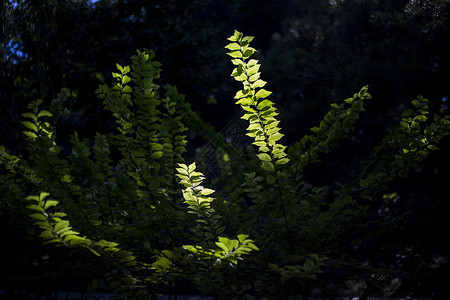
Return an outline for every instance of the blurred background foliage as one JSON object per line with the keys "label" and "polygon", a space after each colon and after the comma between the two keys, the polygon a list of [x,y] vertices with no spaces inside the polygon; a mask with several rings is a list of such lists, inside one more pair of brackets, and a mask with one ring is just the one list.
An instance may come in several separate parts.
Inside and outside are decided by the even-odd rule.
{"label": "blurred background foliage", "polygon": [[[429,99],[432,112],[443,108],[446,114],[450,89],[450,2],[446,0],[194,0],[101,0],[97,1],[79,0],[72,1],[52,0],[6,0],[1,2],[0,142],[13,153],[24,153],[20,116],[30,101],[41,97],[48,106],[63,88],[71,89],[67,108],[72,113],[61,120],[58,131],[61,138],[77,130],[81,138],[93,136],[94,132],[106,133],[113,130],[113,120],[103,109],[94,92],[101,80],[110,80],[115,63],[125,64],[136,49],[154,49],[157,59],[163,63],[162,81],[176,85],[200,116],[219,131],[239,114],[233,100],[237,85],[230,76],[231,69],[225,53],[226,38],[235,29],[256,37],[254,45],[259,51],[257,58],[261,61],[263,78],[274,93],[272,98],[279,106],[286,145],[296,141],[321,119],[331,103],[338,103],[367,84],[373,97],[357,130],[343,146],[331,153],[329,163],[307,170],[315,185],[325,184],[351,176],[358,168],[357,162],[370,156],[371,151],[398,119],[406,104],[419,94]],[[421,174],[396,183],[398,189],[408,196],[392,213],[409,217],[399,221],[408,228],[389,240],[377,241],[375,245],[394,244],[394,248],[384,249],[387,254],[397,253],[407,264],[416,264],[417,260],[403,259],[417,255],[424,261],[439,261],[434,274],[413,274],[426,291],[448,289],[442,283],[449,279],[450,247],[448,237],[441,231],[450,225],[447,217],[449,209],[446,187],[450,164],[448,156],[450,144],[447,139],[440,147],[442,151],[433,153]],[[1,234],[17,245],[17,249],[4,250],[15,259],[2,255],[1,271],[15,272],[11,278],[22,278],[32,264],[29,257],[39,257],[40,249],[32,255],[15,250],[29,251],[23,244],[36,246],[39,241],[22,239],[21,234],[29,222],[0,212]],[[203,143],[191,132],[191,147],[195,148]],[[17,222],[14,232],[6,227],[12,222]],[[61,140],[62,145],[68,145],[68,141]],[[381,249],[373,249],[373,256]]]}
{"label": "blurred background foliage", "polygon": [[[288,137],[294,140],[321,118],[330,103],[341,101],[367,83],[375,99],[370,108],[372,125],[389,122],[402,106],[418,94],[422,94],[433,102],[435,110],[441,107],[443,100],[450,96],[447,81],[450,77],[449,58],[449,2],[444,0],[422,1],[324,1],[252,1],[248,0],[164,1],[59,1],[55,0],[15,1],[3,1],[2,24],[1,109],[9,114],[3,114],[2,122],[15,126],[11,122],[23,110],[30,99],[41,98],[48,103],[64,86],[72,90],[70,127],[93,132],[97,129],[106,130],[111,127],[102,116],[101,102],[96,99],[93,92],[98,85],[97,72],[104,78],[108,79],[115,62],[124,63],[138,49],[154,49],[163,66],[163,81],[176,85],[182,93],[189,95],[189,100],[204,118],[219,129],[235,115],[218,113],[231,110],[229,97],[236,86],[229,77],[229,69],[223,48],[226,36],[235,28],[258,37],[255,41],[262,62],[265,78],[276,92],[274,96],[285,114],[283,119]],[[9,148],[19,147],[19,134],[9,126],[2,126],[1,136]]]}

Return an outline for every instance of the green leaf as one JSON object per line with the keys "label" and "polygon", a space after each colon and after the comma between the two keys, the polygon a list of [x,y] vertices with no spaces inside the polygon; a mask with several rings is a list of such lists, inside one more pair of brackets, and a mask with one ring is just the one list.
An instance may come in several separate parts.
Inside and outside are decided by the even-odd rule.
{"label": "green leaf", "polygon": [[260,250],[255,244],[251,243],[250,242],[247,246],[252,249],[256,251],[259,251]]}
{"label": "green leaf", "polygon": [[275,163],[279,165],[282,165],[287,163],[288,161],[289,163],[289,159],[287,158],[280,158],[282,159],[278,159]]}
{"label": "green leaf", "polygon": [[248,131],[251,131],[256,129],[261,130],[262,130],[261,125],[259,122],[253,122],[255,123],[250,123],[250,124],[247,128]]}
{"label": "green leaf", "polygon": [[282,138],[284,135],[278,132],[274,134],[270,136],[269,136],[268,140],[270,141],[268,142],[275,142]]}
{"label": "green leaf", "polygon": [[240,42],[242,40],[243,34],[240,32],[236,30],[235,29],[234,36],[236,40],[236,41]]}
{"label": "green leaf", "polygon": [[119,261],[122,262],[129,262],[134,260],[135,258],[135,257],[131,255],[127,255],[129,256],[126,256],[120,259]]}
{"label": "green leaf", "polygon": [[264,89],[260,89],[256,94],[256,96],[255,94],[256,99],[265,98],[269,96],[269,95],[273,93]]}
{"label": "green leaf", "polygon": [[427,117],[424,115],[418,115],[415,119],[415,120],[423,122],[427,120]]}
{"label": "green leaf", "polygon": [[226,46],[224,47],[232,51],[236,50],[240,50],[240,45],[237,43],[231,43]]}
{"label": "green leaf", "polygon": [[259,64],[255,64],[255,65],[249,68],[247,72],[247,75],[250,76],[251,76],[257,73],[258,72],[261,65]]}
{"label": "green leaf", "polygon": [[231,72],[231,76],[236,77],[234,78],[241,76],[243,71],[242,70],[241,66],[236,67],[238,68],[233,69],[232,74]]}
{"label": "green leaf", "polygon": [[246,58],[250,57],[255,51],[256,53],[256,49],[249,47],[248,47],[243,54],[243,57]]}
{"label": "green leaf", "polygon": [[247,78],[248,77],[244,74],[242,74],[238,76],[235,76],[235,80],[237,81],[244,82]]}
{"label": "green leaf", "polygon": [[155,144],[151,146],[151,150],[156,151],[163,149],[163,145],[159,144]]}
{"label": "green leaf", "polygon": [[37,126],[29,121],[22,121],[21,123],[27,128],[32,130],[37,133],[38,131],[38,130]]}
{"label": "green leaf", "polygon": [[215,190],[207,188],[205,188],[201,190],[200,193],[202,196],[209,195],[215,192]]}
{"label": "green leaf", "polygon": [[242,91],[238,91],[235,96],[234,99],[239,99],[247,96],[249,92],[249,90],[240,90]]}
{"label": "green leaf", "polygon": [[34,121],[37,121],[37,119],[36,115],[30,112],[25,112],[27,113],[20,114],[24,117],[30,118]]}
{"label": "green leaf", "polygon": [[258,62],[258,60],[254,59],[250,59],[247,64],[247,68],[249,68],[257,64]]}
{"label": "green leaf", "polygon": [[57,231],[58,231],[67,227],[70,225],[69,222],[70,221],[61,221],[56,224],[55,223],[54,230]]}
{"label": "green leaf", "polygon": [[195,198],[193,194],[192,190],[182,190],[183,196],[186,201],[195,201]]}
{"label": "green leaf", "polygon": [[[196,168],[196,165],[194,161],[192,164],[188,166],[188,169],[189,173],[193,173]],[[200,173],[199,173],[200,175],[202,174]],[[193,175],[195,174],[190,174]]]}
{"label": "green leaf", "polygon": [[256,80],[252,85],[251,84],[252,88],[256,89],[257,88],[261,88],[265,86],[267,82],[260,79]]}
{"label": "green leaf", "polygon": [[431,144],[427,146],[428,149],[433,150],[439,150],[439,149],[436,145],[432,144]]}
{"label": "green leaf", "polygon": [[344,100],[345,103],[350,104],[355,100],[352,98],[348,98]]}
{"label": "green leaf", "polygon": [[251,105],[253,104],[253,100],[252,102],[251,98],[241,98],[241,99],[235,102],[235,104],[246,105]]}
{"label": "green leaf", "polygon": [[31,214],[30,217],[39,221],[46,221],[46,217],[42,214],[38,213],[34,214]]}
{"label": "green leaf", "polygon": [[33,139],[37,138],[37,135],[35,133],[28,131],[23,131],[23,133],[24,135]]}
{"label": "green leaf", "polygon": [[248,235],[246,234],[240,234],[237,236],[240,243],[243,244],[244,242],[248,237]]}
{"label": "green leaf", "polygon": [[225,254],[228,254],[230,251],[226,245],[221,242],[215,242],[215,244],[219,247],[224,251],[225,251]]}
{"label": "green leaf", "polygon": [[[127,93],[127,94],[132,92],[132,88],[129,86],[124,86],[122,90],[123,93]],[[127,82],[123,82],[124,84]]]}
{"label": "green leaf", "polygon": [[241,52],[239,51],[232,51],[234,52],[229,52],[226,54],[234,58],[241,58],[243,57]]}
{"label": "green leaf", "polygon": [[259,72],[255,74],[251,76],[250,75],[249,82],[253,82],[257,81],[260,77],[260,72]]}
{"label": "green leaf", "polygon": [[260,160],[264,162],[270,162],[272,160],[270,156],[266,153],[262,153],[257,155]]}
{"label": "green leaf", "polygon": [[189,174],[187,170],[182,168],[176,168],[176,169],[178,172],[179,173],[183,175],[184,175],[188,176]]}
{"label": "green leaf", "polygon": [[244,65],[244,61],[240,59],[234,59],[230,61],[235,65]]}
{"label": "green leaf", "polygon": [[225,237],[218,237],[220,243],[221,243],[229,250],[226,252],[232,251],[234,249],[233,244],[231,240]]}
{"label": "green leaf", "polygon": [[223,233],[226,228],[226,226],[221,226],[223,227],[219,227],[216,231],[217,236],[218,235],[222,233]]}
{"label": "green leaf", "polygon": [[67,232],[70,232],[72,228],[72,226],[67,226],[67,227],[60,230],[58,230],[58,235],[61,237],[63,237],[63,234]]}
{"label": "green leaf", "polygon": [[44,209],[41,207],[37,205],[33,205],[35,204],[27,206],[28,209],[31,209],[39,212],[42,213],[44,212]]}
{"label": "green leaf", "polygon": [[245,255],[249,254],[250,251],[251,253],[251,249],[246,247],[242,247],[242,246],[240,247],[234,251],[234,254],[241,255]]}
{"label": "green leaf", "polygon": [[273,103],[272,101],[266,99],[262,101],[257,105],[257,108],[260,110],[265,110],[269,107],[272,107]]}
{"label": "green leaf", "polygon": [[161,151],[157,151],[153,153],[152,152],[151,158],[154,159],[158,159],[162,157],[163,156],[163,152]]}
{"label": "green leaf", "polygon": [[268,176],[267,174],[266,180],[268,184],[274,184],[276,182],[276,178],[273,176],[269,174]]}
{"label": "green leaf", "polygon": [[123,125],[123,129],[125,130],[128,129],[132,127],[132,123],[128,122],[127,122]]}
{"label": "green leaf", "polygon": [[265,171],[273,172],[275,171],[274,166],[271,162],[265,161],[263,161],[261,165],[262,169],[267,170]]}
{"label": "green leaf", "polygon": [[45,203],[44,209],[46,210],[50,207],[58,205],[58,201],[54,200],[47,200]]}
{"label": "green leaf", "polygon": [[34,200],[38,202],[39,202],[39,197],[34,195],[29,195],[31,196],[28,196],[24,199],[29,200]]}
{"label": "green leaf", "polygon": [[88,244],[85,242],[87,242],[86,238],[81,237],[74,235],[67,235],[64,240],[69,243],[69,244],[73,246],[81,244]]}
{"label": "green leaf", "polygon": [[247,43],[247,44],[252,42],[254,38],[253,36],[246,36],[242,39],[242,43]]}
{"label": "green leaf", "polygon": [[85,245],[82,246],[84,247],[90,251],[90,252],[99,257],[101,256],[98,252],[93,249],[92,248]]}
{"label": "green leaf", "polygon": [[53,233],[51,232],[53,231],[47,230],[43,231],[42,231],[39,236],[44,239],[50,238],[54,238],[55,237]]}
{"label": "green leaf", "polygon": [[52,117],[53,115],[49,112],[45,110],[41,110],[43,111],[39,112],[38,116],[37,116],[38,118],[46,116],[47,117]]}
{"label": "green leaf", "polygon": [[270,121],[267,123],[265,127],[267,130],[272,129],[277,127],[277,125],[281,122],[279,121],[274,120]]}
{"label": "green leaf", "polygon": [[39,198],[41,201],[45,199],[46,197],[50,195],[49,193],[45,192],[41,192],[39,196]]}
{"label": "green leaf", "polygon": [[53,243],[61,243],[61,241],[57,238],[53,238],[53,239],[46,241],[43,243],[41,244],[45,245]]}
{"label": "green leaf", "polygon": [[59,232],[61,238],[64,238],[65,236],[72,235],[79,235],[79,232],[78,232],[71,230],[70,231],[70,226],[65,229],[69,228],[69,230],[65,231],[67,230],[63,230],[63,232]]}
{"label": "green leaf", "polygon": [[267,146],[267,143],[264,141],[257,141],[255,142],[254,142],[251,144],[261,147]]}

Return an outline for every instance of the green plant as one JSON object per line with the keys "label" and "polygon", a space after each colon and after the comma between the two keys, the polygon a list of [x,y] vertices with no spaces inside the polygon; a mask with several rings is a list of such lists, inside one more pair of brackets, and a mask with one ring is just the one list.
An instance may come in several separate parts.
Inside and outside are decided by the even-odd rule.
{"label": "green plant", "polygon": [[[222,187],[217,191],[203,186],[204,175],[196,169],[196,163],[186,164],[182,155],[186,150],[186,123],[202,128],[202,122],[174,87],[167,86],[164,98],[157,83],[161,70],[152,51],[139,51],[132,57],[130,66],[118,66],[112,85],[102,84],[97,91],[98,96],[115,118],[117,133],[109,135],[96,134],[94,138],[81,140],[76,132],[71,136],[72,152],[65,156],[58,146],[54,128],[57,118],[63,114],[65,93],[53,101],[50,111],[40,109],[41,100],[31,103],[23,121],[29,152],[29,159],[8,154],[4,147],[0,147],[2,194],[2,209],[22,210],[26,207],[45,244],[53,244],[79,253],[96,270],[92,273],[94,289],[108,288],[124,297],[147,299],[165,291],[174,294],[192,287],[203,294],[225,299],[258,296],[286,298],[309,294],[312,286],[321,285],[321,279],[335,277],[335,283],[355,277],[363,278],[368,286],[375,287],[380,291],[387,280],[396,276],[392,268],[361,264],[368,258],[353,247],[383,232],[385,214],[370,212],[383,205],[389,206],[398,196],[391,184],[399,177],[422,165],[426,156],[450,131],[450,118],[437,115],[428,119],[427,99],[418,97],[403,114],[399,126],[393,129],[351,182],[322,187],[311,185],[304,176],[304,169],[319,161],[351,133],[369,97],[367,86],[340,104],[334,104],[317,127],[290,147],[284,146],[275,103],[267,98],[272,94],[264,88],[267,83],[260,78],[258,61],[250,57],[256,50],[250,46],[252,39],[236,31],[226,47],[235,67],[232,77],[243,84],[243,89],[237,92],[235,98],[244,111],[242,118],[248,122],[247,135],[255,140],[249,150],[256,154],[247,159],[223,160],[224,170],[231,170],[234,181],[226,171],[218,181]],[[236,149],[224,142],[220,135],[209,129],[207,134],[218,147],[234,158],[239,154]]]}

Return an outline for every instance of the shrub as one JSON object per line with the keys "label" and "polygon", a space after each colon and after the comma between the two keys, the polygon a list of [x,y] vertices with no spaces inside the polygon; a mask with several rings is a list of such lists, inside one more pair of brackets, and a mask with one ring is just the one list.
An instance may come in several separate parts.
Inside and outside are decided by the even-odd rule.
{"label": "shrub", "polygon": [[[391,130],[351,182],[314,187],[305,177],[304,170],[332,151],[352,131],[369,97],[367,86],[340,104],[334,104],[317,127],[289,147],[284,145],[276,105],[269,98],[271,92],[265,89],[266,82],[260,79],[260,63],[251,57],[256,50],[250,46],[252,39],[236,31],[227,46],[235,68],[231,75],[244,86],[234,97],[244,112],[242,118],[248,122],[247,134],[253,141],[246,154],[238,151],[198,117],[175,87],[166,84],[164,94],[155,81],[162,71],[152,51],[139,51],[132,57],[130,66],[118,66],[111,86],[101,84],[96,93],[115,118],[117,133],[108,135],[98,133],[91,139],[81,140],[76,132],[71,136],[72,152],[65,156],[58,145],[54,125],[63,112],[68,91],[64,89],[48,110],[41,109],[42,99],[29,104],[29,112],[23,114],[24,135],[28,143],[29,157],[13,156],[1,146],[2,186],[2,209],[23,217],[25,209],[44,243],[78,253],[80,271],[89,272],[93,290],[109,289],[123,297],[148,299],[164,292],[173,294],[192,291],[225,299],[260,296],[283,298],[307,295],[315,285],[335,294],[346,279],[362,284],[366,293],[382,293],[400,277],[392,265],[382,267],[367,254],[368,242],[389,231],[384,227],[394,220],[382,209],[391,206],[401,197],[391,183],[422,165],[428,154],[450,131],[449,118],[436,114],[430,118],[426,99],[418,97],[402,115],[399,125]],[[215,180],[218,191],[203,186],[205,178],[194,162],[186,163],[183,158],[187,141],[185,123],[206,135],[219,150],[222,169],[221,177]],[[27,222],[24,228],[34,231]]]}

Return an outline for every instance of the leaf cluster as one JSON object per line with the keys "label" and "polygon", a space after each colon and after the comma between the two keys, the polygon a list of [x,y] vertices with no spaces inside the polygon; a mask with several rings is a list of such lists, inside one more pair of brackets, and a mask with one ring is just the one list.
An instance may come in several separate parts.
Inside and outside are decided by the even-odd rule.
{"label": "leaf cluster", "polygon": [[291,146],[283,146],[280,122],[275,103],[269,99],[271,92],[265,89],[266,82],[260,79],[260,63],[250,57],[257,51],[249,45],[253,39],[235,30],[226,47],[235,67],[231,76],[243,85],[234,98],[245,114],[241,118],[248,123],[247,134],[253,141],[247,152],[241,154],[209,127],[202,133],[229,157],[223,160],[224,175],[215,188],[205,187],[205,175],[197,169],[198,163],[186,164],[183,154],[187,151],[187,123],[201,131],[204,123],[176,88],[167,84],[163,93],[156,81],[160,76],[161,66],[152,51],[136,51],[129,66],[116,65],[112,85],[100,84],[96,94],[115,119],[116,132],[109,135],[98,133],[93,137],[82,139],[76,131],[71,136],[72,150],[66,156],[58,145],[54,128],[57,118],[63,114],[67,91],[63,91],[48,111],[40,109],[41,99],[31,103],[22,123],[29,151],[29,159],[9,154],[4,147],[0,147],[2,200],[17,211],[26,209],[43,243],[72,251],[87,252],[105,272],[97,278],[94,287],[104,287],[116,293],[119,298],[150,299],[165,291],[172,293],[193,289],[205,295],[228,299],[248,297],[296,298],[309,295],[314,288],[337,293],[344,283],[356,278],[375,290],[369,292],[380,295],[393,280],[402,277],[397,270],[403,268],[400,263],[380,264],[375,257],[366,255],[372,240],[401,226],[401,222],[385,212],[404,197],[394,184],[397,179],[409,176],[423,165],[427,156],[450,132],[450,118],[437,114],[430,118],[428,101],[419,95],[402,114],[397,127],[393,128],[350,182],[338,183],[327,186],[313,186],[305,176],[305,167],[312,168],[350,135],[371,96],[366,86],[340,104],[333,104],[318,126],[311,128],[311,133],[299,139]]}

